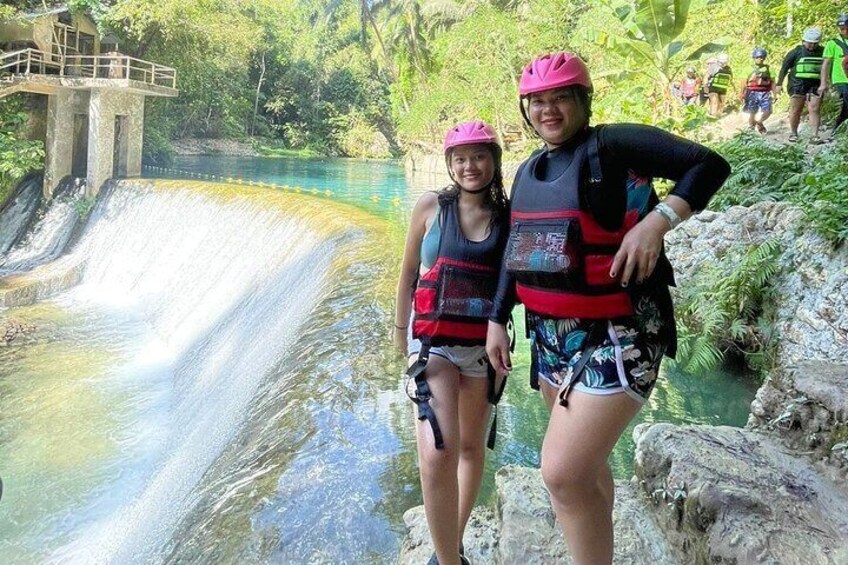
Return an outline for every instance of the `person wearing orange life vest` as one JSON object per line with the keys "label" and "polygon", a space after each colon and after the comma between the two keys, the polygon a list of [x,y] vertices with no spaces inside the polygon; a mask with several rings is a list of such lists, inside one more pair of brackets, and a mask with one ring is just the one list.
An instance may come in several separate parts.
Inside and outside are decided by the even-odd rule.
{"label": "person wearing orange life vest", "polygon": [[416,389],[410,396],[418,407],[417,442],[422,491],[427,520],[435,552],[428,563],[447,565],[466,563],[461,540],[482,480],[490,404],[496,404],[503,387],[495,384],[495,373],[489,365],[484,345],[508,224],[508,204],[504,190],[501,166],[501,148],[493,128],[480,120],[458,124],[447,132],[443,148],[452,184],[438,193],[428,192],[421,196],[412,212],[398,286],[393,342],[412,361],[408,374]]}
{"label": "person wearing orange life vest", "polygon": [[[754,66],[743,84],[740,99],[743,103],[743,111],[749,114],[749,129],[756,129],[761,135],[767,132],[764,122],[771,114],[772,108],[772,95],[775,90],[775,84],[769,66],[764,62],[767,55],[766,49],[759,47],[753,50],[752,55]],[[759,119],[756,118],[759,112]]]}
{"label": "person wearing orange life vest", "polygon": [[[541,389],[550,413],[541,453],[541,473],[576,565],[612,563],[614,482],[608,459],[614,444],[651,393],[662,357],[676,354],[676,333],[669,286],[674,284],[673,271],[663,251],[663,235],[696,211],[702,210],[730,173],[729,163],[712,150],[649,126],[626,123],[590,127],[592,83],[586,64],[574,53],[563,52],[540,56],[524,67],[519,82],[521,112],[545,145],[521,164],[516,175],[510,201],[511,225],[485,346],[491,363],[500,374],[511,369],[510,346],[505,325],[517,300],[524,304],[531,355],[531,386]],[[677,181],[668,196],[661,203],[650,181],[655,176]]]}

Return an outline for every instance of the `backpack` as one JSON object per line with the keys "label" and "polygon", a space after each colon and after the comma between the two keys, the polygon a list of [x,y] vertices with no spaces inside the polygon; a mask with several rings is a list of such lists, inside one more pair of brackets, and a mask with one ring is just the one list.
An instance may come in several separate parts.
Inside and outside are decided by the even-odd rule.
{"label": "backpack", "polygon": [[848,76],[848,43],[841,39],[838,38],[833,41],[843,50],[842,66],[843,72]]}

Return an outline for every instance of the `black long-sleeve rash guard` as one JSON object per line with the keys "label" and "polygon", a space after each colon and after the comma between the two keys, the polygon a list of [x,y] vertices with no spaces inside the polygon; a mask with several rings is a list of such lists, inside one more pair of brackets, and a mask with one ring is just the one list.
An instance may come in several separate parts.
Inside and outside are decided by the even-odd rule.
{"label": "black long-sleeve rash guard", "polygon": [[[610,230],[618,229],[623,221],[627,200],[625,180],[630,169],[643,176],[668,179],[677,182],[670,194],[684,199],[695,212],[703,210],[711,198],[729,176],[730,167],[726,160],[708,148],[654,127],[634,124],[617,124],[598,127],[598,140],[603,182],[599,188],[581,193],[581,200],[601,225]],[[585,141],[589,134],[589,129],[570,142],[546,154],[545,166],[537,168],[544,176],[543,180],[551,180],[559,176],[569,165],[577,147]],[[503,266],[500,271],[499,284],[490,321],[505,324],[516,302],[514,279]],[[668,264],[665,283],[673,283],[672,273]],[[518,168],[517,179],[526,165],[526,161]],[[650,206],[656,204],[656,196],[652,194]],[[657,270],[665,270],[658,264]]]}

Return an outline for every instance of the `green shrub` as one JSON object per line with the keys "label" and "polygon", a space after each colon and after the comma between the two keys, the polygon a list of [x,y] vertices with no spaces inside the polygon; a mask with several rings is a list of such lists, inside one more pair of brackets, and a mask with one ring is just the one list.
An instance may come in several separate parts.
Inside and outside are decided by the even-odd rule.
{"label": "green shrub", "polygon": [[15,96],[0,99],[0,205],[4,202],[14,185],[29,172],[43,168],[45,152],[43,141],[30,141],[22,137],[28,118],[27,114],[24,109],[22,100]]}
{"label": "green shrub", "polygon": [[843,132],[836,136],[833,143],[811,156],[805,153],[801,145],[778,145],[764,141],[761,137],[747,132],[738,135],[729,141],[717,146],[716,150],[730,162],[732,169],[731,176],[709,205],[711,209],[722,211],[733,205],[748,206],[761,201],[784,201],[797,205],[806,212],[811,227],[838,247],[848,238],[848,192],[845,188],[848,175],[848,134]]}
{"label": "green shrub", "polygon": [[710,265],[699,271],[683,289],[676,308],[678,325],[678,348],[677,362],[688,372],[708,371],[726,360],[729,355],[739,355],[744,359],[747,366],[761,375],[771,367],[774,357],[774,316],[770,306],[771,281],[778,271],[777,260],[782,250],[775,239],[747,247],[740,245],[727,254],[722,261]]}
{"label": "green shrub", "polygon": [[74,202],[74,208],[80,220],[84,221],[88,218],[96,203],[96,196],[82,196]]}

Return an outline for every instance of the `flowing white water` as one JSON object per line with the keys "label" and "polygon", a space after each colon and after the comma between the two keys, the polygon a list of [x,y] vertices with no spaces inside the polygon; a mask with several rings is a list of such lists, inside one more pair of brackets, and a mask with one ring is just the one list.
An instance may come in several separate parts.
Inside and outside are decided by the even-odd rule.
{"label": "flowing white water", "polygon": [[41,201],[41,177],[35,177],[26,181],[18,187],[16,194],[10,198],[0,212],[0,256],[8,251],[20,238],[32,219]]}
{"label": "flowing white water", "polygon": [[194,492],[208,468],[232,440],[262,379],[281,357],[327,286],[325,274],[336,250],[336,240],[296,210],[269,209],[253,198],[186,190],[155,190],[119,185],[98,207],[75,252],[88,262],[83,284],[58,301],[62,307],[81,316],[93,309],[110,312],[110,317],[132,320],[127,361],[109,368],[96,385],[116,398],[132,396],[112,433],[118,451],[106,465],[111,469],[109,484],[94,489],[60,519],[65,531],[49,562],[132,563],[149,561],[166,541],[174,525],[194,506]]}
{"label": "flowing white water", "polygon": [[57,194],[49,204],[41,217],[31,226],[27,234],[22,238],[4,255],[0,255],[0,276],[25,271],[56,258],[65,248],[80,218],[75,206],[84,189],[83,179],[74,179],[61,186]]}

